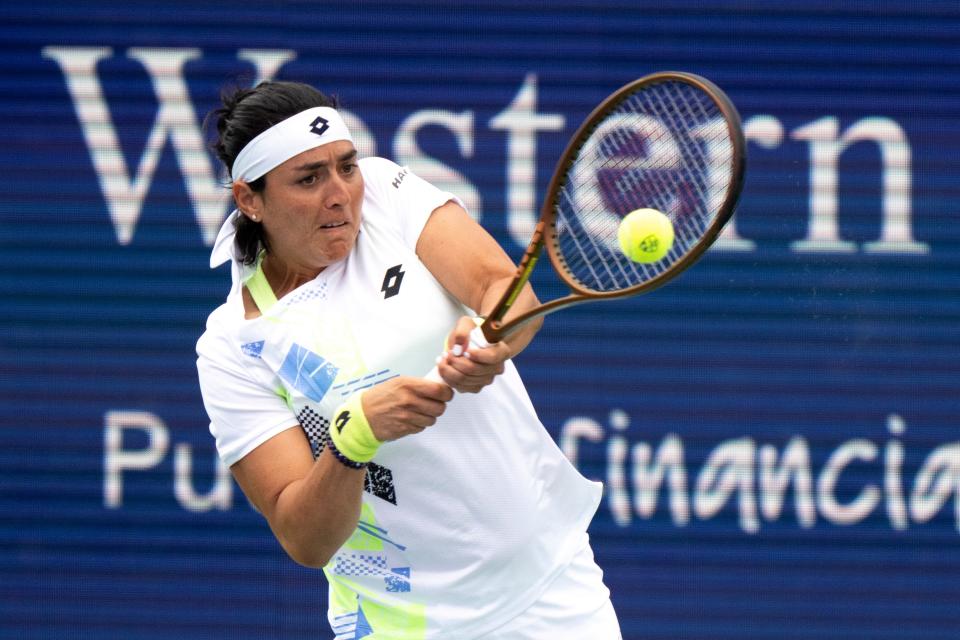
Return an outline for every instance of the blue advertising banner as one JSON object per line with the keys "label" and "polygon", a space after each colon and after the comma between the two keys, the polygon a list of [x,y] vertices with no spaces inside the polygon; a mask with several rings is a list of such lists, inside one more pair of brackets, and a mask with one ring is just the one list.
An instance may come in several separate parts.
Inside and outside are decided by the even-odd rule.
{"label": "blue advertising banner", "polygon": [[[706,76],[726,91],[741,112],[748,143],[747,178],[738,213],[703,260],[667,287],[630,300],[578,307],[547,318],[539,337],[516,361],[543,422],[582,474],[605,482],[604,498],[589,533],[627,639],[960,638],[960,223],[960,6],[956,3],[718,1],[487,3],[427,2],[134,3],[37,1],[0,7],[0,242],[5,260],[0,330],[0,638],[328,638],[323,574],[292,563],[217,459],[197,381],[194,348],[208,314],[228,293],[229,272],[207,268],[211,244],[230,206],[230,192],[201,125],[223,89],[275,78],[308,82],[338,97],[362,155],[385,156],[457,195],[515,259],[525,248],[555,163],[570,136],[597,102],[624,83],[657,70],[683,70]],[[542,299],[561,293],[547,268],[533,280]]]}

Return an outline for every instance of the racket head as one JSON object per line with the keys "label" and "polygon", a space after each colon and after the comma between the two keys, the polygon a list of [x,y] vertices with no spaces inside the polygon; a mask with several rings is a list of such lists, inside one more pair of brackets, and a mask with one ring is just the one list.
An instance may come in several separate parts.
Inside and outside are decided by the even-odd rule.
{"label": "racket head", "polygon": [[[646,76],[628,84],[613,93],[589,115],[573,137],[557,164],[541,213],[542,240],[554,269],[574,294],[551,305],[550,311],[590,299],[630,296],[658,288],[693,264],[712,244],[734,212],[742,188],[745,165],[745,143],[739,114],[729,98],[715,84],[695,74],[667,71]],[[621,252],[617,238],[619,223],[626,214],[638,208],[653,208],[665,213],[674,225],[675,241],[665,257],[653,263],[636,263]]]}

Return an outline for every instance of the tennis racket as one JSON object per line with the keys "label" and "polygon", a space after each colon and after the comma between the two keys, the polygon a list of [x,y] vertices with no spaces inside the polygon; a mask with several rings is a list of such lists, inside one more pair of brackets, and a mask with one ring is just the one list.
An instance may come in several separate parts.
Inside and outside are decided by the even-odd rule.
{"label": "tennis racket", "polygon": [[[697,75],[680,72],[658,72],[627,84],[606,98],[581,125],[559,160],[542,207],[541,216],[509,288],[479,327],[488,342],[496,342],[531,319],[580,303],[625,297],[652,291],[668,282],[695,263],[711,245],[734,212],[742,187],[745,164],[745,143],[739,115],[730,100],[716,85]],[[639,208],[653,208],[665,213],[673,225],[675,239],[667,255],[653,263],[636,263],[621,251],[616,234],[624,215]],[[544,247],[555,271],[571,293],[504,320],[535,267]]]}

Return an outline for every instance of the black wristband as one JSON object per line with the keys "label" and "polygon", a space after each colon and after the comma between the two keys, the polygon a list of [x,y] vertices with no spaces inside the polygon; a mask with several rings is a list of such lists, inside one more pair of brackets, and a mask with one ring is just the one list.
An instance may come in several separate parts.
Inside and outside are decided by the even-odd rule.
{"label": "black wristband", "polygon": [[331,437],[328,434],[326,445],[335,458],[342,464],[347,467],[353,469],[362,469],[366,468],[367,464],[366,462],[359,462],[352,460],[341,453],[336,447]]}

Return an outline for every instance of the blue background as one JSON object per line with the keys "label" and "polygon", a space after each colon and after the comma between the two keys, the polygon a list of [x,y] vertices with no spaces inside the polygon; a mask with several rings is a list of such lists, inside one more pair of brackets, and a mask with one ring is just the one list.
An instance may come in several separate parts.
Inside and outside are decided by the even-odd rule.
{"label": "blue background", "polygon": [[[782,140],[771,148],[752,142],[736,231],[754,245],[744,252],[720,245],[667,288],[627,301],[581,307],[553,316],[518,364],[543,421],[569,452],[575,425],[591,420],[599,435],[578,440],[575,462],[587,476],[609,480],[612,448],[658,447],[671,435],[682,443],[690,517],[684,522],[672,517],[665,480],[652,515],[629,506],[619,522],[605,499],[590,531],[627,638],[960,638],[959,438],[960,324],[960,6],[955,2],[608,2],[555,1],[524,9],[514,3],[186,3],[29,2],[0,6],[0,239],[4,260],[0,289],[0,636],[7,638],[327,638],[325,579],[290,562],[235,487],[227,509],[187,510],[174,493],[174,449],[189,445],[197,494],[215,485],[215,455],[196,381],[194,345],[207,315],[227,293],[229,274],[207,269],[208,254],[172,143],[164,143],[129,244],[119,242],[62,67],[43,51],[48,47],[111,47],[95,69],[128,172],[135,175],[160,105],[149,72],[126,54],[131,47],[199,49],[182,71],[198,118],[215,106],[222,85],[253,80],[253,66],[238,56],[239,49],[280,49],[295,52],[276,77],[309,82],[335,95],[370,128],[379,154],[392,157],[400,123],[422,109],[472,114],[473,153],[464,153],[449,130],[429,125],[416,135],[422,153],[460,172],[481,194],[483,223],[515,258],[523,247],[507,230],[507,132],[489,126],[535,74],[538,113],[562,114],[565,126],[536,136],[536,196],[542,195],[564,143],[596,102],[624,83],[651,72],[672,68],[702,74],[726,90],[748,124],[771,116],[783,126]],[[810,145],[791,133],[822,118],[835,118],[841,133],[869,117],[895,122],[908,139],[912,234],[928,251],[871,253],[864,246],[881,235],[883,158],[876,143],[854,143],[838,158],[838,233],[854,250],[801,251],[793,243],[808,236],[812,193]],[[792,484],[778,516],[757,515],[757,531],[744,527],[736,492],[717,513],[697,512],[694,495],[712,453],[740,438],[755,448],[746,481],[760,505],[760,448],[782,450],[797,437],[807,445],[816,511],[813,524],[800,522]],[[125,471],[121,505],[105,498],[108,412],[145,412],[162,421],[171,443],[150,469]],[[833,493],[845,505],[871,486],[881,495],[874,509],[846,525],[830,520],[818,488],[832,455],[854,438],[871,443],[877,455],[846,465]],[[900,527],[890,513],[889,463],[900,449],[903,502],[912,505],[915,480],[936,450],[941,452],[943,507],[923,517],[909,508]],[[121,447],[135,452],[150,445],[142,429],[126,429]],[[560,293],[543,269],[534,282],[543,299]],[[623,465],[628,495],[636,494],[630,454]]]}

